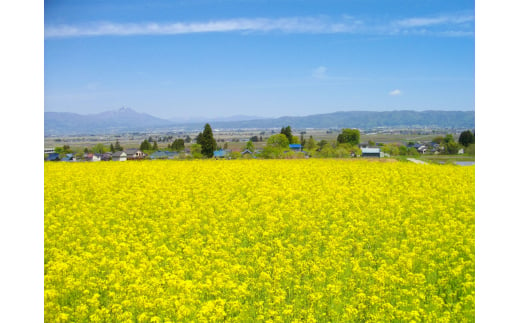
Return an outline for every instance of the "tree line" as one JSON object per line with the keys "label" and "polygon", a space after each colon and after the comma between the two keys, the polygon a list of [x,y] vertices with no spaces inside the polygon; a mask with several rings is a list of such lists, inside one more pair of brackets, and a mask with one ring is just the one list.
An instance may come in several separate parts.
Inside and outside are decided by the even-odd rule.
{"label": "tree line", "polygon": [[[321,140],[317,142],[312,135],[308,138],[304,137],[305,131],[300,132],[300,137],[294,135],[291,126],[281,127],[280,133],[275,133],[268,137],[265,146],[258,156],[265,158],[298,157],[302,157],[306,154],[315,157],[352,157],[361,155],[361,150],[358,146],[360,142],[360,130],[344,128],[334,141]],[[212,158],[216,149],[221,149],[214,137],[210,124],[206,123],[202,132],[198,134],[190,148],[192,157],[197,158]],[[438,136],[431,141],[441,146],[447,154],[456,154],[462,146],[470,154],[474,153],[475,133],[468,130],[461,133],[457,142],[452,135]],[[393,156],[402,155],[419,155],[415,148],[403,145],[392,144],[378,145],[383,152]],[[100,153],[122,151],[124,150],[117,139],[115,145],[111,143],[109,148],[100,143],[90,148],[85,148],[84,153]],[[142,141],[139,147],[140,150],[147,153],[159,150],[157,141],[150,137]],[[166,147],[171,151],[183,152],[186,148],[185,143],[192,141],[188,136],[189,141],[181,138],[176,139]],[[254,136],[242,147],[252,152],[256,151],[253,143],[258,142],[258,136]],[[62,147],[56,147],[54,152],[62,154],[72,153],[70,146],[66,145]],[[301,152],[293,151],[289,148],[291,144],[300,144]],[[372,147],[376,145],[372,140],[367,143]],[[227,142],[223,148],[227,149]]]}

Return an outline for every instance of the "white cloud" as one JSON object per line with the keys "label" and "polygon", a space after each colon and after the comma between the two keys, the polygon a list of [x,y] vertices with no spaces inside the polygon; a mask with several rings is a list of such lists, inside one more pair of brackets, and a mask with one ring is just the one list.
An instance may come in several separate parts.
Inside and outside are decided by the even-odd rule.
{"label": "white cloud", "polygon": [[103,23],[92,24],[88,26],[77,27],[68,25],[52,26],[45,28],[45,38],[66,37],[94,36],[111,35],[119,36],[134,35],[169,35],[199,33],[222,32],[271,32],[275,31],[287,33],[343,33],[353,31],[357,22],[348,23],[345,19],[338,22],[331,21],[325,17],[292,17],[275,19],[265,18],[218,20],[214,21],[185,23],[180,22],[174,23],[153,23],[131,24]]}
{"label": "white cloud", "polygon": [[398,96],[402,94],[401,90],[397,89],[394,90],[389,92],[389,95],[394,96]]}
{"label": "white cloud", "polygon": [[460,24],[474,21],[474,15],[461,15],[457,16],[449,15],[443,15],[445,16],[429,17],[422,17],[405,19],[397,21],[396,24],[403,27],[424,27],[438,25],[449,25]]}
{"label": "white cloud", "polygon": [[321,79],[325,79],[327,76],[327,68],[324,66],[320,66],[316,68],[312,71],[312,75],[314,78]]}
{"label": "white cloud", "polygon": [[382,22],[366,21],[347,15],[343,15],[336,19],[326,16],[304,17],[266,18],[241,18],[222,20],[213,20],[204,22],[140,23],[123,23],[101,22],[84,25],[47,25],[45,29],[45,38],[83,37],[88,36],[120,36],[143,35],[171,35],[201,33],[230,32],[239,32],[244,33],[259,32],[263,33],[274,32],[293,34],[330,34],[337,33],[391,35],[407,34],[449,36],[474,36],[474,28],[471,23],[474,22],[474,15],[448,15],[433,17],[417,17],[393,21]]}

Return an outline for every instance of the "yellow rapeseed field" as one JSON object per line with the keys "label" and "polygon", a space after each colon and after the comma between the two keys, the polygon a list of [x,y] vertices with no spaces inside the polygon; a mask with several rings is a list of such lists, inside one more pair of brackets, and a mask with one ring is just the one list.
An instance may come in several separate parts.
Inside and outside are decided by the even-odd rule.
{"label": "yellow rapeseed field", "polygon": [[446,322],[474,322],[475,260],[475,168],[471,167],[386,163],[362,160],[310,160],[164,161],[76,163],[45,163],[44,278],[45,322]]}

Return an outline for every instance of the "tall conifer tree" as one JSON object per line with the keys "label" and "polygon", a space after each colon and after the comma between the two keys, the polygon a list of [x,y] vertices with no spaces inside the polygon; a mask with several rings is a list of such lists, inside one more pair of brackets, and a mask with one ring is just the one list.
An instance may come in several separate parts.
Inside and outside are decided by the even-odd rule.
{"label": "tall conifer tree", "polygon": [[197,143],[201,145],[201,154],[207,157],[210,158],[212,157],[214,152],[217,148],[217,144],[215,139],[214,139],[211,127],[209,124],[206,124],[202,133],[197,136]]}

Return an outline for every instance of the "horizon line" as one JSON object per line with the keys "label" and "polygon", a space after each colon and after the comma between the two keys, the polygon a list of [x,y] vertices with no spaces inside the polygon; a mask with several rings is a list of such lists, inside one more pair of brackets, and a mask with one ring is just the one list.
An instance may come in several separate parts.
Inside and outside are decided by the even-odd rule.
{"label": "horizon line", "polygon": [[[373,109],[365,110],[360,109],[348,110],[338,110],[331,112],[318,112],[309,114],[301,115],[264,116],[249,116],[256,119],[245,119],[240,121],[267,119],[276,119],[290,117],[305,117],[317,115],[321,115],[348,112],[372,112],[376,113],[395,112],[475,112],[475,108],[469,109],[434,109],[430,108],[422,109],[417,109],[401,108],[403,109],[381,110],[371,110]],[[128,107],[123,107],[117,109],[107,110],[91,113],[84,114],[76,112],[64,111],[44,111],[44,113],[65,113],[74,114],[82,116],[90,116],[110,112],[115,112],[123,110],[128,110],[140,114],[144,114],[167,121],[171,121],[172,117],[158,117],[152,114],[138,111]],[[242,114],[233,114],[229,115],[225,115],[212,117],[194,116],[183,116],[178,119],[198,119],[205,118],[217,122],[235,122],[237,121],[215,120],[214,119],[235,117],[239,116],[244,117],[250,117]]]}

